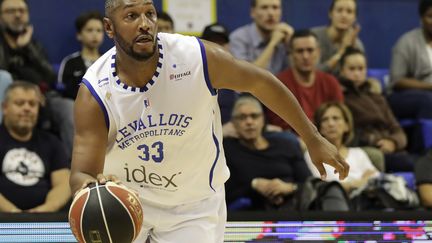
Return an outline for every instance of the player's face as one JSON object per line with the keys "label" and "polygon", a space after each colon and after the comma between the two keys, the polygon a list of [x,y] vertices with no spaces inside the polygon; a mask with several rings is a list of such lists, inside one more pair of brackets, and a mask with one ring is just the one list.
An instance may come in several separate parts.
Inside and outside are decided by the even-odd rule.
{"label": "player's face", "polygon": [[313,36],[308,36],[306,37],[300,37],[293,40],[291,52],[291,61],[293,64],[293,66],[297,71],[305,73],[306,72],[311,72],[315,70],[315,67],[319,60],[320,54],[317,41]]}
{"label": "player's face", "polygon": [[240,139],[249,140],[247,141],[255,140],[261,136],[262,136],[262,132],[264,125],[264,119],[262,110],[255,104],[249,103],[245,103],[245,104],[238,106],[233,119],[234,128],[235,127]]}
{"label": "player's face", "polygon": [[152,1],[150,0],[119,0],[119,4],[113,11],[109,19],[105,19],[105,28],[108,36],[114,39],[118,47],[118,49],[134,59],[141,61],[147,60],[155,54],[156,49],[157,27],[157,20],[156,11]]}
{"label": "player's face", "polygon": [[40,99],[36,91],[31,89],[16,88],[11,90],[3,104],[3,110],[5,126],[19,134],[22,135],[28,134],[34,127],[36,125],[39,109]]}
{"label": "player's face", "polygon": [[80,42],[85,46],[91,49],[98,49],[102,43],[103,41],[104,35],[103,28],[103,24],[100,20],[96,19],[90,19],[85,25],[81,31],[81,32],[77,34],[77,37]]}
{"label": "player's face", "polygon": [[344,65],[341,68],[341,76],[350,80],[354,83],[355,86],[360,86],[366,81],[367,71],[367,67],[366,60],[364,56],[364,55],[359,54],[355,54],[346,57]]}
{"label": "player's face", "polygon": [[345,120],[342,112],[337,106],[332,106],[326,110],[321,118],[321,122],[319,130],[322,135],[333,144],[338,144],[342,143],[344,134],[349,132],[349,128],[348,124]]}
{"label": "player's face", "polygon": [[28,7],[24,0],[5,0],[1,5],[1,22],[4,28],[11,33],[17,35],[25,32],[26,28],[29,23],[29,16]]}
{"label": "player's face", "polygon": [[422,26],[426,33],[429,33],[427,34],[432,35],[432,7],[430,8],[429,8],[421,18],[422,24]]}
{"label": "player's face", "polygon": [[158,30],[159,32],[170,33],[174,33],[174,30],[172,25],[171,22],[170,22],[162,19],[158,19],[157,23],[158,25]]}
{"label": "player's face", "polygon": [[261,29],[265,31],[271,31],[279,24],[281,20],[282,12],[281,0],[256,0],[256,6],[251,9],[251,16],[254,20],[257,26]]}
{"label": "player's face", "polygon": [[332,27],[333,26],[339,30],[346,30],[353,26],[355,24],[356,18],[356,4],[354,0],[340,0],[336,1],[333,7],[330,11],[329,15]]}

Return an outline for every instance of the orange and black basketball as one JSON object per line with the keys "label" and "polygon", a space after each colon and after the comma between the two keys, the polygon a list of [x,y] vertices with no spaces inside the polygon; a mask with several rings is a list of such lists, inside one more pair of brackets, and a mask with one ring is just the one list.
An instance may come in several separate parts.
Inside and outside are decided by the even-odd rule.
{"label": "orange and black basketball", "polygon": [[75,197],[71,205],[69,212],[69,221],[71,229],[74,235],[80,243],[109,242],[113,243],[120,242],[131,242],[138,237],[143,221],[143,214],[141,204],[138,197],[134,193],[125,187],[112,182],[108,182],[105,184],[91,184],[86,188],[80,191]]}

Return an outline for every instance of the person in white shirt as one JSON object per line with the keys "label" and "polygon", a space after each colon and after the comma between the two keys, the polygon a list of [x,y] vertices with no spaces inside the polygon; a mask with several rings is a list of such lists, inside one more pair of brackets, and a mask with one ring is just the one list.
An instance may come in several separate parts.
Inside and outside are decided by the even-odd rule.
{"label": "person in white shirt", "polygon": [[[359,147],[349,147],[347,146],[353,137],[353,122],[351,113],[345,104],[338,102],[329,102],[321,105],[315,113],[314,117],[315,123],[320,133],[330,142],[335,145],[341,155],[347,162],[350,166],[350,174],[345,179],[340,181],[345,190],[349,193],[355,189],[359,188],[365,185],[370,178],[379,176],[379,172],[363,149]],[[319,177],[319,173],[312,163],[309,155],[306,151],[305,158],[307,163],[313,175]],[[331,173],[333,169],[325,165],[327,176],[326,180],[338,180],[338,178]]]}

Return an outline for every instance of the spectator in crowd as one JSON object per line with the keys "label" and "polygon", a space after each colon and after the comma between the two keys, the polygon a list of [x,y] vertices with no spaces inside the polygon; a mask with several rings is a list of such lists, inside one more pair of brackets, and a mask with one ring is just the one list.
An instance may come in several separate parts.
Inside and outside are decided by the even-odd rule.
{"label": "spectator in crowd", "polygon": [[81,45],[81,50],[73,53],[63,58],[59,70],[58,77],[58,81],[63,87],[63,96],[72,100],[75,100],[82,78],[88,67],[96,61],[101,55],[99,49],[103,42],[104,35],[103,22],[103,17],[98,11],[91,11],[82,13],[75,21],[76,33],[76,37]]}
{"label": "spectator in crowd", "polygon": [[[47,93],[54,85],[56,76],[44,52],[41,44],[33,38],[33,26],[31,26],[28,6],[26,0],[2,0],[0,3],[0,24],[1,28],[0,41],[0,67],[8,71],[12,76],[14,80],[25,80],[38,85],[47,97],[47,109],[43,109],[41,113],[43,123],[49,124],[41,126],[48,130],[58,133],[62,139],[67,143],[73,128],[70,114],[71,106],[68,102],[53,91]],[[68,143],[71,144],[71,138]]]}
{"label": "spectator in crowd", "polygon": [[170,15],[168,13],[164,12],[158,12],[157,15],[158,20],[157,21],[158,28],[158,32],[171,33],[175,33],[174,28],[174,22]]}
{"label": "spectator in crowd", "polygon": [[[288,87],[297,99],[307,116],[312,120],[315,110],[323,103],[329,101],[343,101],[343,96],[341,88],[337,79],[333,76],[324,72],[317,70],[316,66],[319,60],[320,50],[316,36],[310,30],[301,30],[295,32],[291,39],[289,53],[291,67],[276,75],[284,85]],[[274,113],[268,110],[267,114],[269,123],[282,127],[284,130],[290,128],[288,124],[284,122],[281,118]]]}
{"label": "spectator in crowd", "polygon": [[330,20],[330,24],[327,26],[323,26],[315,27],[311,29],[317,36],[319,44],[321,48],[321,57],[319,67],[322,71],[337,74],[339,61],[344,52],[347,47],[355,47],[363,51],[364,51],[364,45],[358,37],[360,26],[356,23],[357,17],[357,0],[332,0],[332,2],[328,13]]}
{"label": "spectator in crowd", "polygon": [[230,36],[230,45],[231,53],[237,58],[251,62],[276,74],[282,71],[288,66],[287,53],[287,46],[293,32],[293,28],[286,23],[281,22],[282,12],[282,0],[251,0],[251,9],[250,11],[253,23],[241,27],[235,30]]}
{"label": "spectator in crowd", "polygon": [[432,150],[422,157],[416,162],[415,167],[415,177],[418,191],[422,206],[429,208],[432,208]]}
{"label": "spectator in crowd", "polygon": [[373,93],[370,89],[370,84],[367,80],[367,62],[364,53],[356,49],[349,48],[341,58],[340,62],[341,70],[339,79],[344,88],[345,102],[353,114],[355,127],[357,135],[357,145],[362,146],[372,146],[380,149],[385,155],[386,170],[389,172],[402,171],[413,171],[413,158],[403,151],[407,144],[407,139],[405,133],[396,119],[385,98],[382,94]]}
{"label": "spectator in crowd", "polygon": [[[264,116],[261,104],[253,96],[241,96],[235,103],[233,111],[232,120],[236,129],[238,134],[238,138],[228,138],[224,139],[224,148],[228,166],[230,169],[231,175],[226,185],[227,201],[228,205],[240,198],[248,198],[252,201],[249,209],[276,209],[280,208],[291,209],[297,209],[297,197],[302,189],[302,185],[311,174],[304,160],[302,151],[297,143],[292,143],[292,140],[288,140],[281,136],[267,136],[263,134],[264,124]],[[344,198],[343,191],[336,187],[326,192],[322,199],[323,203],[321,206],[323,210],[347,210],[348,207]]]}
{"label": "spectator in crowd", "polygon": [[[3,100],[5,91],[7,88],[13,81],[12,77],[9,72],[8,72],[4,70],[0,70],[0,104]],[[0,125],[2,122],[2,112],[0,108]]]}
{"label": "spectator in crowd", "polygon": [[[388,99],[390,105],[396,117],[400,119],[408,118],[411,119],[432,119],[432,59],[432,0],[421,0],[419,6],[419,12],[421,23],[421,27],[412,30],[402,35],[393,48],[390,70],[390,92]],[[410,150],[416,152],[422,152],[423,146],[421,142],[421,128],[415,128],[410,135],[410,142],[417,143],[410,146]]]}
{"label": "spectator in crowd", "polygon": [[4,0],[0,2],[0,21],[1,25],[0,46],[0,68],[4,69],[10,72],[14,80],[27,80],[40,86],[45,91],[50,88],[56,78],[55,74],[46,56],[40,43],[33,38],[33,26],[31,26],[28,6],[25,0]]}
{"label": "spectator in crowd", "polygon": [[[348,177],[341,181],[336,177],[332,175],[325,180],[339,181],[349,195],[352,210],[379,209],[411,209],[419,207],[418,195],[406,186],[406,182],[403,177],[390,174],[380,173],[366,153],[362,148],[356,147],[349,147],[350,141],[353,137],[353,119],[348,107],[341,103],[337,102],[330,102],[322,105],[315,114],[315,123],[321,134],[328,140],[337,147],[339,153],[350,165],[350,173]],[[308,155],[306,153],[306,161],[314,176],[319,176],[318,171],[314,168]],[[327,172],[331,172],[330,167],[325,167]]]}
{"label": "spectator in crowd", "polygon": [[227,50],[229,51],[229,32],[225,26],[219,23],[215,23],[213,24],[207,25],[204,29],[202,34],[201,39],[207,40],[213,42],[222,46]]}
{"label": "spectator in crowd", "polygon": [[58,78],[58,82],[62,89],[64,99],[59,99],[62,103],[62,110],[57,109],[62,115],[58,117],[54,117],[55,122],[59,124],[60,128],[60,135],[67,149],[68,156],[70,156],[72,150],[74,125],[73,118],[73,103],[76,97],[80,83],[86,71],[101,55],[99,49],[103,42],[104,37],[103,18],[99,12],[95,11],[83,12],[75,21],[76,36],[81,45],[81,50],[66,56],[62,61],[59,69]]}
{"label": "spectator in crowd", "polygon": [[[363,149],[359,147],[349,147],[349,145],[354,136],[353,125],[353,119],[349,108],[342,103],[338,102],[329,102],[327,103],[323,103],[317,110],[314,116],[315,124],[322,135],[336,147],[341,155],[350,165],[350,174],[341,183],[344,188],[349,194],[354,190],[365,186],[370,178],[377,177],[379,173],[378,169],[373,164],[371,160]],[[306,161],[309,168],[314,176],[319,177],[320,175],[317,169],[315,169],[309,156],[306,152]],[[325,167],[328,173],[326,180],[338,180],[337,176],[331,173],[331,168],[326,166]]]}
{"label": "spectator in crowd", "polygon": [[0,161],[2,170],[0,174],[0,212],[54,212],[64,208],[71,196],[69,185],[69,164],[63,147],[60,142],[55,136],[35,128],[40,106],[43,100],[39,87],[32,83],[16,81],[8,87],[2,107],[4,116],[4,122],[0,127]]}

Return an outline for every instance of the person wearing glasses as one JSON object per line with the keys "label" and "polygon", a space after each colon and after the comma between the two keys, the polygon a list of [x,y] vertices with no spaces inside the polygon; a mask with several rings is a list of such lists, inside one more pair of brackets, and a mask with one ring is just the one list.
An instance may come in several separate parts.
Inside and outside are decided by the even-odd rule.
{"label": "person wearing glasses", "polygon": [[[228,209],[257,210],[266,210],[287,209],[294,210],[300,207],[299,198],[302,194],[302,186],[308,178],[312,175],[305,161],[299,144],[282,136],[275,136],[264,132],[265,122],[262,106],[257,99],[249,95],[243,95],[237,99],[234,105],[231,119],[238,134],[238,138],[229,137],[224,139],[224,147],[226,159],[231,175],[226,184],[226,198]],[[339,210],[348,210],[348,205],[345,199],[343,189],[337,186],[331,187],[319,196],[323,197],[318,201],[322,202],[319,209],[332,211]],[[234,206],[239,199],[246,199],[250,203],[242,203],[241,208]]]}

